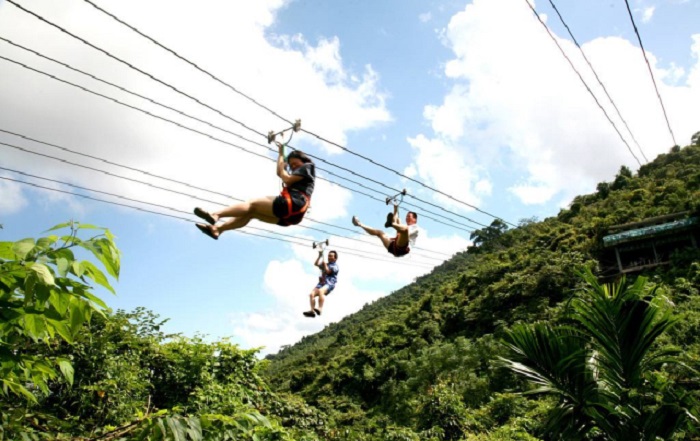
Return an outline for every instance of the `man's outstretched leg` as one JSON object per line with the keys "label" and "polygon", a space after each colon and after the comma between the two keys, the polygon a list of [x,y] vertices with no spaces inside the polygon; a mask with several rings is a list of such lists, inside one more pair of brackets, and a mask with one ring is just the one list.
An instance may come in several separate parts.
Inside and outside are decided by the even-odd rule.
{"label": "man's outstretched leg", "polygon": [[352,221],[353,225],[357,226],[363,229],[364,231],[373,236],[379,237],[382,242],[384,246],[387,250],[390,243],[390,239],[383,231],[363,225],[357,217],[353,215]]}

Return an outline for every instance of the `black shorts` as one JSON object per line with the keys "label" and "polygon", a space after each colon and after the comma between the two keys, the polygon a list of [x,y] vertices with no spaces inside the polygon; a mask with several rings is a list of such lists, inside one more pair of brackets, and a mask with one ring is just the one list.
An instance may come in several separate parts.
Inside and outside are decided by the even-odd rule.
{"label": "black shorts", "polygon": [[[287,201],[285,197],[280,195],[274,199],[272,207],[273,213],[279,220],[277,225],[284,226],[296,225],[301,222],[304,216],[305,212],[299,213],[289,216],[289,209]],[[296,191],[292,191],[290,194],[290,198],[292,202],[292,212],[297,212],[303,208],[307,201],[305,195]]]}
{"label": "black shorts", "polygon": [[388,252],[396,257],[400,257],[405,255],[409,253],[411,248],[407,245],[402,247],[397,246],[396,243],[396,238],[392,238],[387,248]]}

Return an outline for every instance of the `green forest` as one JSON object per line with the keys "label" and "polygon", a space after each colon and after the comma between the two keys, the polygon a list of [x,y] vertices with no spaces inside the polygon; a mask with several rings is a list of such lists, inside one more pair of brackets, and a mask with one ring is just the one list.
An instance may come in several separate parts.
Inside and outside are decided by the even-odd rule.
{"label": "green forest", "polygon": [[696,246],[672,249],[665,265],[642,265],[639,270],[620,275],[616,259],[602,240],[614,227],[669,215],[689,220],[700,215],[700,136],[695,135],[690,146],[674,148],[634,172],[623,165],[612,182],[598,183],[595,193],[577,196],[568,207],[547,220],[523,219],[513,228],[499,220],[471,234],[472,245],[419,279],[265,359],[226,340],[213,342],[161,332],[167,319],[150,310],[112,311],[94,292],[94,285],[110,290],[120,271],[121,255],[110,229],[74,222],[58,225],[39,237],[0,243],[0,440],[471,440],[700,440],[700,258],[697,223],[691,234]]}

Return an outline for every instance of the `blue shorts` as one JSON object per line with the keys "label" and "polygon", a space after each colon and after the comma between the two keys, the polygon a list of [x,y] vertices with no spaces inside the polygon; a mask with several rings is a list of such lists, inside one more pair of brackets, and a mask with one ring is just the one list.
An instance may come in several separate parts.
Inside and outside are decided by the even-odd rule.
{"label": "blue shorts", "polygon": [[334,290],[335,286],[334,284],[322,283],[318,283],[315,288],[318,289],[320,289],[324,287],[324,286],[328,287],[326,294],[327,295],[329,294]]}

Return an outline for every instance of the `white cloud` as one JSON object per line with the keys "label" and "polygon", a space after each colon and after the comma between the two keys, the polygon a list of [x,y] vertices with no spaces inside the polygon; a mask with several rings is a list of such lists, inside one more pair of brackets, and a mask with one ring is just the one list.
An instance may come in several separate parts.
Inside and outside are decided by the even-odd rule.
{"label": "white cloud", "polygon": [[[19,212],[28,205],[28,202],[21,190],[21,184],[2,179],[0,181],[0,212],[4,215],[8,215]],[[17,177],[2,173],[1,177],[12,179],[17,179]]]}
{"label": "white cloud", "polygon": [[[414,162],[407,169],[416,169],[422,178],[435,183],[437,188],[452,194],[457,187],[464,198],[478,203],[485,195],[479,195],[477,182],[492,182],[491,178],[483,172],[497,165],[509,169],[511,179],[515,182],[509,190],[525,204],[541,204],[556,199],[570,200],[574,195],[591,191],[597,182],[611,179],[622,164],[637,169],[637,163],[541,25],[520,0],[476,0],[452,18],[442,35],[445,43],[454,53],[454,58],[445,64],[445,74],[454,83],[440,104],[426,105],[424,115],[434,133],[417,135],[413,138]],[[672,143],[643,59],[635,45],[618,37],[605,37],[583,43],[583,48],[649,159],[668,151]],[[648,55],[677,139],[684,144],[697,127],[691,116],[700,114],[700,83],[698,79],[698,38],[694,35],[691,50],[697,60],[687,76],[674,65],[667,69],[660,68],[653,54]],[[572,41],[557,37],[558,41],[625,137],[635,155],[643,161],[637,146],[629,136]],[[450,160],[437,161],[443,154]]]}
{"label": "white cloud", "polygon": [[[223,116],[202,107],[67,36],[7,3],[0,4],[0,26],[3,36],[127,88],[150,97],[261,144],[261,146],[145,102],[0,42],[4,55],[193,128],[227,141],[214,141],[0,60],[3,81],[0,85],[0,126],[46,141],[244,199],[280,192],[274,163],[243,152],[228,142],[271,158],[275,155],[267,150],[265,139]],[[220,1],[205,8],[192,9],[186,1],[151,1],[147,5],[124,1],[104,6],[108,10],[292,121],[300,117],[304,128],[343,143],[347,133],[391,120],[379,88],[379,76],[369,65],[359,72],[348,71],[343,65],[337,37],[321,38],[317,44],[306,43],[303,36],[286,37],[266,35],[278,11],[288,2],[276,0],[245,3]],[[286,128],[287,123],[268,113],[85,4],[27,1],[22,4],[100,47],[171,84],[263,134]],[[188,211],[195,205],[216,206],[211,202],[198,202],[189,197],[159,191],[135,183],[25,154],[6,155],[2,146],[3,165],[42,176],[59,178],[91,188],[117,190],[120,194]],[[44,153],[104,169],[107,165],[0,133],[0,141],[13,142]],[[227,205],[234,200],[155,179],[138,173],[110,168],[116,173],[162,185]],[[317,151],[320,143],[299,133],[292,143],[297,147]],[[346,214],[347,195],[340,191],[332,210]],[[318,200],[323,201],[324,185],[319,183]],[[169,20],[153,20],[167,10]],[[323,147],[324,153],[337,153],[340,149]]]}
{"label": "white cloud", "polygon": [[432,14],[431,12],[427,12],[425,13],[419,14],[419,20],[421,23],[425,23],[430,21],[432,18]]}
{"label": "white cloud", "polygon": [[[484,178],[479,175],[478,168],[473,163],[473,159],[464,155],[460,145],[449,139],[429,139],[422,134],[414,138],[409,138],[408,142],[414,151],[414,162],[405,170],[407,175],[415,174],[415,178],[435,188],[440,189],[457,198],[473,205],[480,205],[480,197],[490,192],[490,183]],[[438,194],[434,199],[447,206],[452,207],[463,206],[453,200]],[[421,189],[415,189],[420,193],[425,193]]]}
{"label": "white cloud", "polygon": [[[309,247],[294,247],[295,258],[284,261],[273,261],[268,264],[263,283],[263,290],[273,296],[275,303],[271,309],[232,316],[233,332],[245,347],[266,347],[260,352],[262,356],[278,351],[281,346],[295,343],[305,336],[318,332],[330,323],[339,321],[344,317],[361,309],[365,304],[370,303],[409,283],[430,270],[425,263],[435,266],[456,252],[464,250],[470,243],[459,235],[432,237],[422,228],[417,243],[418,248],[411,251],[409,255],[400,259],[393,258],[384,249],[377,238],[364,235],[352,237],[363,242],[334,236],[328,249],[337,249],[339,256],[338,262],[340,270],[336,289],[327,297],[322,316],[311,319],[303,317],[302,312],[309,309],[309,293],[317,282],[318,271],[312,264],[318,254]],[[440,250],[448,256],[428,252],[423,250]],[[359,251],[364,257],[356,256]]]}
{"label": "white cloud", "polygon": [[696,90],[700,89],[700,34],[695,34],[691,36],[692,42],[691,47],[691,51],[692,57],[695,61],[694,65],[691,69],[688,75],[687,82],[688,87],[692,90]]}
{"label": "white cloud", "polygon": [[642,23],[646,23],[645,24],[650,22],[653,16],[655,11],[655,7],[653,6],[649,6],[651,7],[647,7],[642,10]]}

